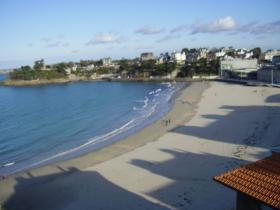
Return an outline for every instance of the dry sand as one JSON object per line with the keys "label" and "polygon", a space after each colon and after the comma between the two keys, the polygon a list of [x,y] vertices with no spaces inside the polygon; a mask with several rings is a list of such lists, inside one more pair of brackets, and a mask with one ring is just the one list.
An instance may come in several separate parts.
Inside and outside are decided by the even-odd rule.
{"label": "dry sand", "polygon": [[[279,127],[280,115],[280,89],[265,87],[251,87],[239,85],[214,82],[209,83],[205,82],[197,82],[186,88],[176,103],[174,108],[166,117],[135,135],[104,149],[73,160],[15,175],[5,180],[0,182],[0,202],[5,209],[164,209],[234,209],[235,203],[235,193],[212,180],[213,176],[221,173],[245,163],[257,160],[270,155],[270,147],[279,143],[280,133]],[[167,119],[171,122],[168,126],[164,125]]]}

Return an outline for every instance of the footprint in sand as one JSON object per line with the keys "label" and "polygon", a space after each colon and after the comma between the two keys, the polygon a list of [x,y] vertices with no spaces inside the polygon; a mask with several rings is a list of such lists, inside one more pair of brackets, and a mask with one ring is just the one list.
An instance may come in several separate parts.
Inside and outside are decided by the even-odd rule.
{"label": "footprint in sand", "polygon": [[185,192],[182,194],[177,195],[177,197],[182,201],[179,201],[176,205],[180,207],[182,207],[186,205],[192,205],[193,201],[192,196],[191,197],[190,192]]}

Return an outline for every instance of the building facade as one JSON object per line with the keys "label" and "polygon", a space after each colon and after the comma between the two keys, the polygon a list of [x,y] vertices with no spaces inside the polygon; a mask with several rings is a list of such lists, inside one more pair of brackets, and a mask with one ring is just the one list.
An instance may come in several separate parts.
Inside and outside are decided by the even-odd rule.
{"label": "building facade", "polygon": [[143,61],[156,60],[156,59],[153,53],[151,52],[145,52],[147,53],[142,53],[140,57],[141,61]]}
{"label": "building facade", "polygon": [[270,50],[266,51],[264,54],[263,52],[262,58],[263,60],[272,61],[272,58],[275,56],[280,56],[280,50]]}
{"label": "building facade", "polygon": [[278,65],[271,65],[269,66],[264,66],[258,70],[257,75],[257,77],[259,81],[265,82],[273,84],[280,84],[280,66]]}
{"label": "building facade", "polygon": [[171,57],[172,61],[177,62],[179,64],[184,64],[186,60],[186,56],[185,52],[182,53],[178,52],[173,52],[172,54],[171,52]]}
{"label": "building facade", "polygon": [[235,74],[244,74],[244,76],[252,72],[257,71],[258,66],[258,62],[257,59],[230,59],[228,60],[222,60],[220,63],[220,76],[223,77],[230,77],[230,75]]}
{"label": "building facade", "polygon": [[112,59],[109,57],[105,58],[103,58],[102,61],[102,65],[105,66],[110,66],[112,63]]}

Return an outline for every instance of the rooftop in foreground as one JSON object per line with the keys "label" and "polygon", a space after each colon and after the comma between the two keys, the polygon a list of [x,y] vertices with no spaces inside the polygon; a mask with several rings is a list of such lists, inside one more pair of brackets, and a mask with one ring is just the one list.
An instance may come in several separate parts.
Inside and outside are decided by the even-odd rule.
{"label": "rooftop in foreground", "polygon": [[257,200],[271,207],[275,208],[280,209],[280,154],[275,154],[260,161],[243,166],[221,175],[214,177],[214,180],[233,189]]}

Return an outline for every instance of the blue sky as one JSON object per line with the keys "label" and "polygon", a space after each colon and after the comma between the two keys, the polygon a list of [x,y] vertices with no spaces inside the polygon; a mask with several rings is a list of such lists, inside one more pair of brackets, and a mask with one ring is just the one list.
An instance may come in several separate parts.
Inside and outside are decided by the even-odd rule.
{"label": "blue sky", "polygon": [[259,46],[264,50],[271,48],[280,49],[280,0],[249,0],[245,1],[237,0],[233,1],[217,0],[140,0],[108,0],[104,1],[82,0],[0,0],[0,24],[1,28],[0,39],[0,68],[11,68],[33,63],[37,59],[44,58],[48,64],[61,61],[78,61],[82,59],[97,59],[107,56],[117,59],[122,57],[131,58],[138,56],[141,52],[152,51],[157,55],[162,52],[180,50],[185,47],[216,47],[227,46],[251,48]]}

